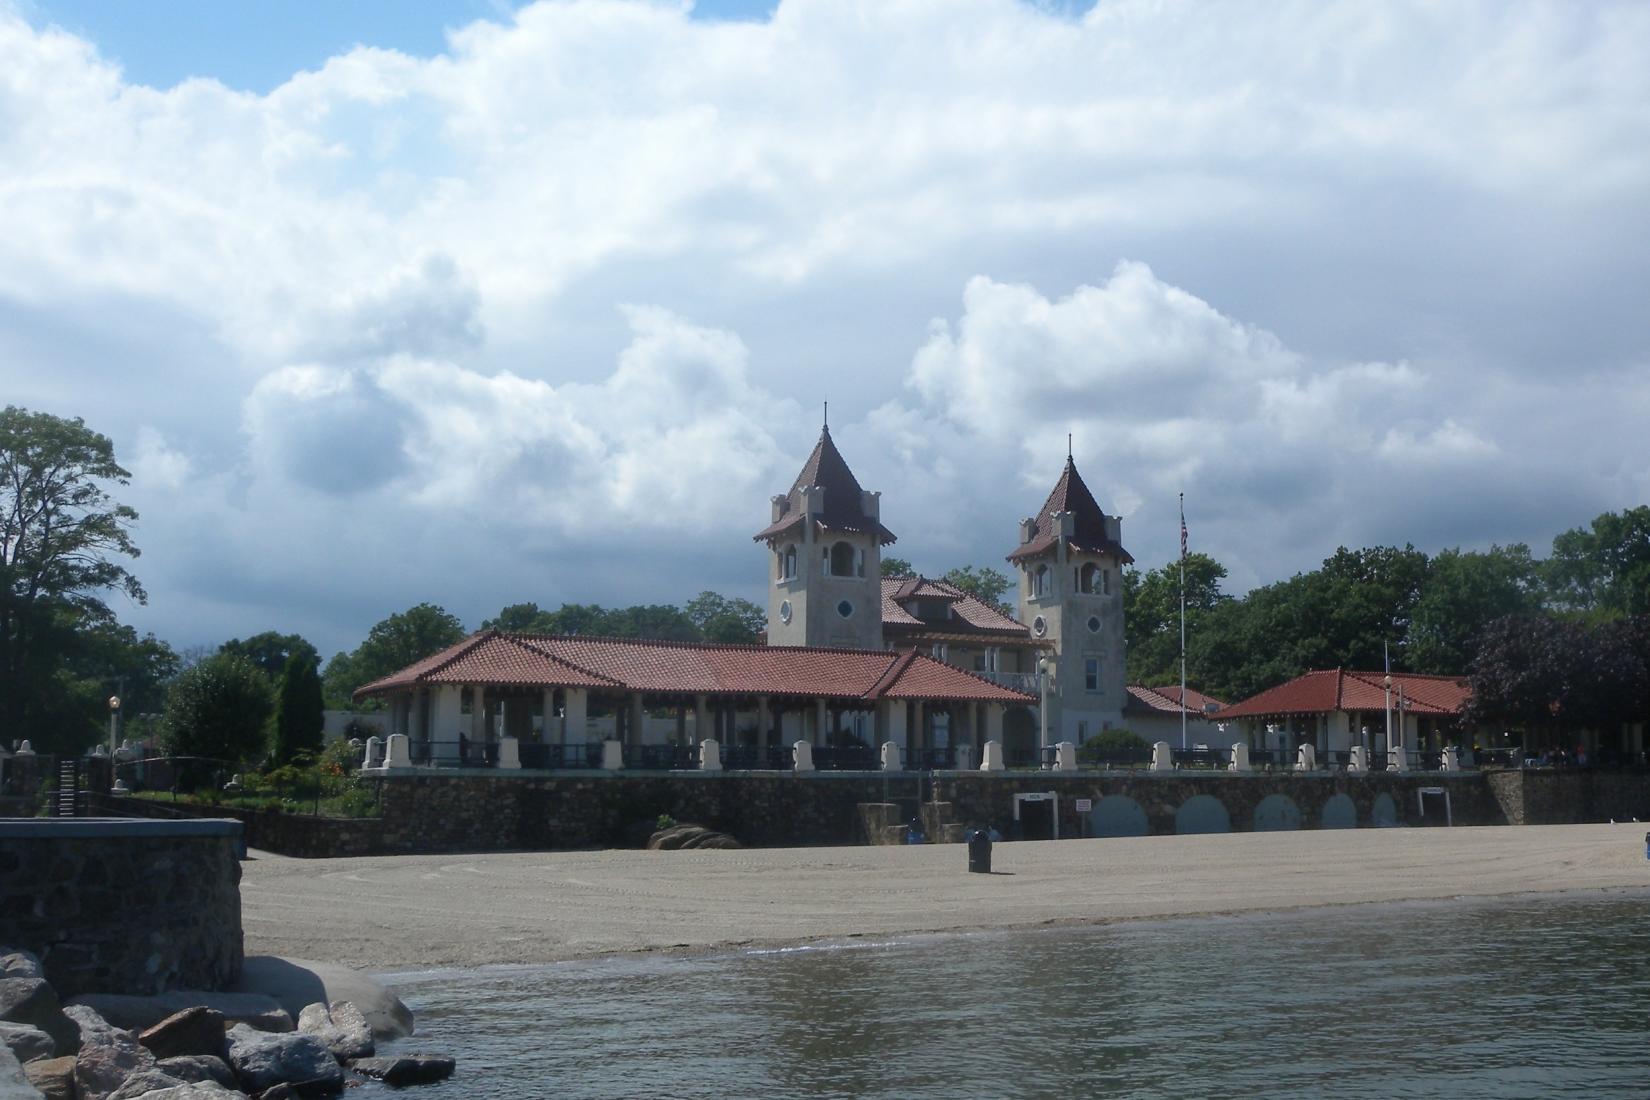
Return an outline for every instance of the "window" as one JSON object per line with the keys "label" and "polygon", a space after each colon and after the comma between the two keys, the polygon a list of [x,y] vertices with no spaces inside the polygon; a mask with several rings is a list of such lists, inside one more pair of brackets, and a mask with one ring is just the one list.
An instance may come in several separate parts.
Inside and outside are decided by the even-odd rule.
{"label": "window", "polygon": [[1099,633],[1102,623],[1098,616],[1089,616],[1086,626],[1091,633]]}
{"label": "window", "polygon": [[782,579],[788,580],[796,578],[797,562],[796,546],[792,545],[786,547],[782,560]]}
{"label": "window", "polygon": [[837,607],[837,611],[840,617],[846,619],[851,617],[854,611],[854,605],[849,601],[845,599],[838,603]]}
{"label": "window", "polygon": [[987,647],[984,652],[983,657],[984,671],[995,672],[999,671],[1000,651],[998,647]]}
{"label": "window", "polygon": [[1077,724],[1077,744],[1080,746],[1087,742],[1087,721],[1079,721]]}
{"label": "window", "polygon": [[1093,563],[1086,563],[1078,570],[1078,591],[1087,594],[1095,594],[1101,592],[1104,582],[1102,569]]}
{"label": "window", "polygon": [[846,577],[855,576],[856,558],[860,575],[863,575],[863,554],[846,541],[840,541],[830,546],[826,559],[826,575]]}
{"label": "window", "polygon": [[935,643],[932,648],[931,654],[934,659],[943,662],[947,660],[948,648],[945,643]]}
{"label": "window", "polygon": [[1032,576],[1032,595],[1039,597],[1047,595],[1050,587],[1050,570],[1046,564],[1037,567]]}
{"label": "window", "polygon": [[788,599],[781,602],[779,609],[779,617],[782,623],[788,624],[792,621],[793,613],[792,605]]}
{"label": "window", "polygon": [[1100,662],[1098,658],[1085,658],[1085,689],[1089,691],[1100,691]]}
{"label": "window", "polygon": [[1110,595],[1111,590],[1110,578],[1111,574],[1109,568],[1102,570],[1101,574],[1102,580],[1102,594]]}

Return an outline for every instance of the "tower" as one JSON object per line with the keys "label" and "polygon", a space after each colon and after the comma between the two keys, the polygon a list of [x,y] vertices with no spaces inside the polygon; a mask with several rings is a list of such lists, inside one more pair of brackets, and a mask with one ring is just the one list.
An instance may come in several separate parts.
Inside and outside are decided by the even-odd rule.
{"label": "tower", "polygon": [[1120,518],[1105,515],[1068,456],[1064,470],[1038,515],[1020,522],[1020,544],[1007,558],[1017,569],[1019,585],[1018,617],[1030,627],[1034,640],[1047,643],[1055,678],[1049,697],[1049,742],[1069,740],[1078,744],[1105,729],[1121,726],[1126,686],[1121,569],[1134,560],[1121,545]]}
{"label": "tower", "polygon": [[772,497],[772,522],[753,538],[766,544],[770,552],[767,638],[770,645],[819,646],[865,649],[883,649],[879,550],[896,539],[879,521],[879,493],[863,491],[825,428],[788,494]]}

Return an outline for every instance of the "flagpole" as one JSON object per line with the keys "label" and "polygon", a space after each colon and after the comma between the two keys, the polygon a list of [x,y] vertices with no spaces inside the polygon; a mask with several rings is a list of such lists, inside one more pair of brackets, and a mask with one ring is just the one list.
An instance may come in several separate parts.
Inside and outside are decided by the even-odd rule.
{"label": "flagpole", "polygon": [[1187,534],[1184,512],[1184,492],[1179,497],[1181,548],[1179,564],[1180,568],[1180,693],[1179,703],[1181,709],[1182,745],[1183,752],[1188,746],[1186,692],[1186,630],[1185,561],[1187,549]]}
{"label": "flagpole", "polygon": [[1385,702],[1385,716],[1386,750],[1388,754],[1389,767],[1391,766],[1393,747],[1393,731],[1392,722],[1391,691],[1392,681],[1390,669],[1390,657],[1388,644],[1383,640],[1383,656],[1385,671],[1384,678]]}

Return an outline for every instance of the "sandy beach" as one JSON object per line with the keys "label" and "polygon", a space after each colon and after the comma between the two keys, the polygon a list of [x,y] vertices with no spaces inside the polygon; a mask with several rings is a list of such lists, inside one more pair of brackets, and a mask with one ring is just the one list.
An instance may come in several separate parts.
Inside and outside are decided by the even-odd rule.
{"label": "sandy beach", "polygon": [[997,844],[992,875],[968,874],[962,846],[803,848],[730,851],[517,853],[301,860],[257,852],[243,867],[243,915],[247,952],[332,961],[377,971],[500,963],[533,963],[647,950],[703,950],[736,945],[775,945],[850,937],[1037,926],[1408,900],[1592,890],[1650,890],[1644,823],[1609,825],[1314,831]]}

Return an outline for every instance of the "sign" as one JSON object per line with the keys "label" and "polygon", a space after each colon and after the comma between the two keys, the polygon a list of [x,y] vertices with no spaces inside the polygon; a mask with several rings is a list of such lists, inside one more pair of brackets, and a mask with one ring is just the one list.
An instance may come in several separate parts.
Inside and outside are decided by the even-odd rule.
{"label": "sign", "polygon": [[1082,814],[1090,813],[1092,810],[1092,799],[1080,798],[1075,800],[1075,809],[1077,813]]}

